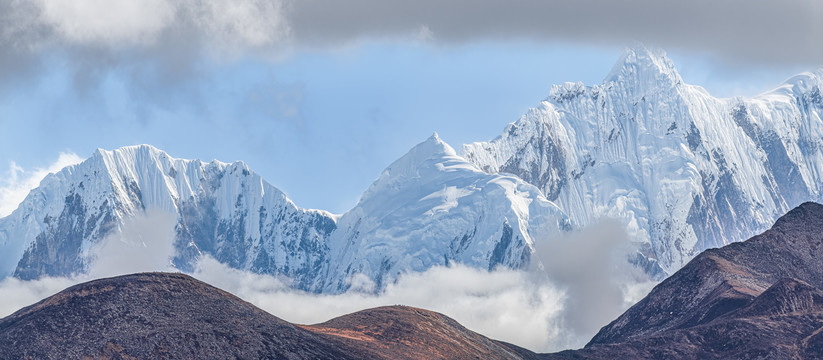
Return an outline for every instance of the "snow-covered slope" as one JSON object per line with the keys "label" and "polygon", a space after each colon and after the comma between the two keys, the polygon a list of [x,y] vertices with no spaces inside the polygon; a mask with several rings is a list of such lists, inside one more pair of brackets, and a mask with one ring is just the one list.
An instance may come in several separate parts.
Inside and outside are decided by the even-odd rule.
{"label": "snow-covered slope", "polygon": [[542,196],[540,190],[515,177],[486,174],[460,157],[435,135],[392,164],[364,195],[358,205],[340,218],[325,211],[300,209],[241,162],[231,164],[175,159],[148,144],[109,151],[98,150],[90,159],[46,177],[39,187],[31,192],[18,209],[0,221],[0,272],[27,279],[48,275],[67,275],[87,271],[93,256],[91,248],[107,236],[119,233],[127,219],[154,209],[177,216],[174,265],[187,272],[201,254],[207,254],[232,267],[261,273],[282,275],[292,279],[294,287],[311,291],[339,292],[349,288],[352,277],[360,273],[381,287],[400,274],[455,262],[491,269],[499,265],[515,268],[526,266],[537,238],[544,240],[568,222],[564,214]]}
{"label": "snow-covered slope", "polygon": [[346,281],[356,274],[363,274],[377,282],[378,287],[402,273],[413,271],[423,271],[434,265],[445,265],[459,263],[490,270],[497,266],[520,268],[528,265],[535,241],[546,241],[560,229],[567,228],[567,217],[536,188],[513,176],[488,175],[458,155],[435,134],[388,167],[363,195],[355,207],[340,218],[337,231],[333,233],[330,242],[333,261],[329,269],[327,291],[343,287]]}
{"label": "snow-covered slope", "polygon": [[822,201],[823,172],[822,71],[797,75],[775,90],[750,99],[739,98],[721,99],[713,97],[700,87],[685,84],[664,52],[639,46],[627,49],[601,86],[585,86],[581,83],[569,83],[553,87],[548,97],[492,141],[465,145],[460,154],[488,173],[512,173],[541,188],[547,197],[567,213],[574,227],[582,227],[604,216],[622,219],[635,239],[646,244],[643,253],[669,273],[674,272],[702,250],[745,239],[767,228],[781,214],[807,200]]}
{"label": "snow-covered slope", "polygon": [[35,278],[45,275],[67,275],[87,270],[91,255],[89,250],[106,236],[120,231],[126,219],[151,209],[177,215],[175,265],[187,271],[202,252],[234,267],[290,276],[301,287],[311,286],[319,267],[327,262],[328,249],[325,239],[335,228],[335,218],[327,212],[299,209],[280,191],[264,181],[241,162],[229,164],[216,161],[208,162],[175,159],[150,145],[123,147],[113,151],[98,150],[88,160],[46,177],[12,214],[0,220],[0,271],[25,279]]}

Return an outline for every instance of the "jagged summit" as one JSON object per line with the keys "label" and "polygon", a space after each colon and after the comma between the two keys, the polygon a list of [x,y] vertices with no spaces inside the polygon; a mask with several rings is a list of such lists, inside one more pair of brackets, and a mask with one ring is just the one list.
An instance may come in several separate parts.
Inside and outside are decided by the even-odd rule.
{"label": "jagged summit", "polygon": [[682,80],[673,63],[668,57],[664,50],[657,48],[650,48],[638,43],[631,47],[625,48],[618,60],[610,72],[605,78],[604,83],[613,81],[618,82],[641,83],[649,84],[664,81],[668,83],[677,85],[682,84]]}
{"label": "jagged summit", "polygon": [[414,166],[431,159],[435,159],[457,155],[453,148],[442,140],[436,132],[424,141],[416,145],[400,158],[387,167],[386,171],[396,169],[398,170],[405,169],[406,166]]}
{"label": "jagged summit", "polygon": [[[582,96],[598,96],[602,93],[608,93],[614,90],[615,85],[619,88],[618,90],[626,93],[634,99],[650,95],[654,95],[657,91],[669,89],[676,89],[684,84],[673,63],[662,49],[647,47],[640,42],[631,47],[625,48],[610,72],[604,79],[602,84],[598,85],[588,86],[581,82],[570,82],[552,85],[548,96],[545,100],[558,105],[566,103]],[[671,92],[666,92],[664,96],[672,96]]]}
{"label": "jagged summit", "polygon": [[138,161],[152,161],[160,163],[187,163],[194,162],[202,166],[208,165],[221,166],[231,165],[250,170],[243,160],[239,160],[232,162],[226,162],[214,159],[209,162],[205,162],[198,159],[189,159],[177,158],[170,156],[167,152],[149,144],[132,145],[125,146],[110,150],[99,148],[94,151],[91,158],[102,158],[109,164],[117,164],[126,165]]}
{"label": "jagged summit", "polygon": [[152,145],[148,144],[136,144],[134,145],[129,145],[110,150],[98,148],[94,151],[94,155],[110,154],[114,153],[121,154],[130,154],[143,153],[159,155],[167,155],[165,152],[159,149]]}
{"label": "jagged summit", "polygon": [[436,131],[429,138],[413,147],[408,153],[393,163],[390,167],[405,160],[410,161],[420,160],[433,157],[452,156],[457,155],[453,148],[442,140]]}

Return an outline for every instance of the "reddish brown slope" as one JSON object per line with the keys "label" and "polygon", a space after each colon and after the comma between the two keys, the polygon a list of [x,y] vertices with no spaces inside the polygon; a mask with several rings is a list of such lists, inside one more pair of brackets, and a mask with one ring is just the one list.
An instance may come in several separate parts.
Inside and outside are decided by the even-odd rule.
{"label": "reddish brown slope", "polygon": [[823,204],[805,203],[780,218],[771,229],[746,241],[715,249],[707,250],[652,290],[650,294],[600,331],[584,349],[545,355],[549,358],[583,358],[602,359],[625,358],[649,359],[656,358],[701,359],[823,359],[823,286]]}
{"label": "reddish brown slope", "polygon": [[339,317],[324,323],[303,327],[311,331],[335,337],[353,347],[366,349],[378,357],[397,359],[505,359],[534,358],[535,354],[518,347],[489,339],[467,329],[449,317],[435,312],[406,306],[390,306],[370,309]]}
{"label": "reddish brown slope", "polygon": [[92,281],[74,286],[0,320],[0,359],[321,359],[467,359],[471,358],[498,359],[532,358],[536,355],[524,349],[494,341],[468,330],[444,315],[411,307],[386,307],[362,311],[313,326],[299,326],[288,323],[226,292],[182,274],[160,273],[142,273]]}

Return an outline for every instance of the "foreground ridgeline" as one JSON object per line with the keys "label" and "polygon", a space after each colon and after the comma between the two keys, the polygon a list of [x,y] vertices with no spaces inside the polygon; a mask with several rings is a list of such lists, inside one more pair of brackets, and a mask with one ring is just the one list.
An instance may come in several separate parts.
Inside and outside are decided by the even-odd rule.
{"label": "foreground ridgeline", "polygon": [[74,286],[0,320],[0,358],[54,359],[107,358],[195,358],[386,359],[711,359],[715,358],[766,359],[822,358],[823,354],[823,244],[823,205],[807,202],[785,214],[769,230],[746,241],[703,252],[677,272],[654,288],[651,293],[598,333],[585,348],[552,354],[539,354],[474,333],[444,315],[425,310],[401,306],[375,308],[347,315],[316,325],[296,325],[285,322],[232,295],[180,273],[144,273],[97,280]]}
{"label": "foreground ridgeline", "polygon": [[319,325],[303,326],[288,323],[230,294],[183,274],[173,273],[142,273],[92,281],[74,286],[0,320],[0,358],[7,359],[288,359],[513,359],[534,357],[532,353],[518,347],[489,339],[466,329],[454,321],[440,314],[410,307],[389,307],[372,309],[341,317]]}
{"label": "foreground ridgeline", "polygon": [[556,358],[614,358],[769,359],[818,359],[823,357],[823,259],[823,204],[804,203],[779,219],[771,229],[746,241],[703,252],[676,273],[654,288],[650,294],[600,331],[584,349],[556,354]]}

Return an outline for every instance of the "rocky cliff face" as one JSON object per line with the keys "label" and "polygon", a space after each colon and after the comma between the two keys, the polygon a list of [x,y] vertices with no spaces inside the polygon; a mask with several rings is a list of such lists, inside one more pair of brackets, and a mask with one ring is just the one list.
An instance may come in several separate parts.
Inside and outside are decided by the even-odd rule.
{"label": "rocky cliff face", "polygon": [[767,228],[779,216],[804,201],[821,199],[823,160],[823,97],[823,72],[801,74],[772,91],[750,99],[740,98],[722,99],[713,97],[702,88],[684,83],[665,53],[638,46],[627,50],[601,85],[585,86],[581,83],[569,83],[553,87],[548,97],[492,141],[465,145],[460,154],[488,173],[511,173],[538,187],[569,216],[573,227],[583,227],[604,216],[621,219],[635,240],[643,244],[642,254],[671,275],[701,251],[743,240]]}

